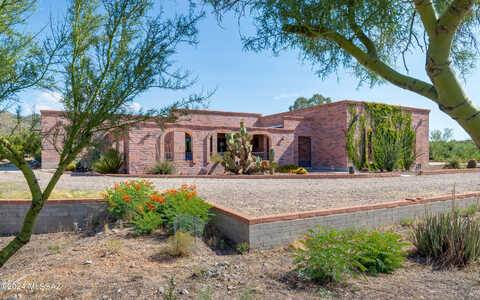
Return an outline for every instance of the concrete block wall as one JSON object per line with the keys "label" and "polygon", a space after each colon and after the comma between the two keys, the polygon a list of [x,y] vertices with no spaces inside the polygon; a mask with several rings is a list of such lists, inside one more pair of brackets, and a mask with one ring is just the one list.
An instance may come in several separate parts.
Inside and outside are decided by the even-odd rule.
{"label": "concrete block wall", "polygon": [[[93,221],[98,217],[104,215],[107,207],[105,203],[98,200],[85,199],[83,200],[49,200],[40,213],[35,224],[34,233],[46,233],[73,230],[74,223],[78,223],[81,228]],[[22,227],[24,218],[30,206],[30,201],[8,201],[0,200],[0,235],[10,235],[18,233]]]}
{"label": "concrete block wall", "polygon": [[[452,207],[452,200],[447,199],[447,196],[415,201],[402,201],[362,206],[292,214],[284,214],[253,218],[239,214],[231,210],[219,209],[214,209],[216,214],[215,225],[229,238],[236,243],[247,242],[251,248],[268,248],[289,245],[292,241],[301,239],[304,233],[317,226],[322,226],[343,229],[356,227],[373,229],[394,224],[405,218],[421,218],[428,214],[436,214],[450,211]],[[455,201],[455,206],[459,208],[465,208],[473,204],[479,204],[480,193],[459,196]]]}

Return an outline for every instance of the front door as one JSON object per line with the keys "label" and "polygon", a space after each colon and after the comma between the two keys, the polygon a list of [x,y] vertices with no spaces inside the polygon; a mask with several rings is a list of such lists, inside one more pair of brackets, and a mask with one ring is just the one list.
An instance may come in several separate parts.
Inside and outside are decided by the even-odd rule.
{"label": "front door", "polygon": [[298,136],[298,165],[301,167],[311,167],[311,137],[302,136]]}

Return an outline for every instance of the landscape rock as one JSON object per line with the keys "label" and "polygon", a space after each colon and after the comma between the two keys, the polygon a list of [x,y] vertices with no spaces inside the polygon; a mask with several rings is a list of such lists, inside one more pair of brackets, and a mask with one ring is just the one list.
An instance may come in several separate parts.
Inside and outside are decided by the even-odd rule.
{"label": "landscape rock", "polygon": [[181,289],[180,292],[180,294],[184,295],[188,295],[189,294],[188,290],[184,289]]}

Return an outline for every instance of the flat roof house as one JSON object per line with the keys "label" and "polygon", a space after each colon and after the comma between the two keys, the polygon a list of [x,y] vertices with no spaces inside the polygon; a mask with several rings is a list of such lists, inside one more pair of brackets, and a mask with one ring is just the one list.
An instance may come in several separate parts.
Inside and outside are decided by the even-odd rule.
{"label": "flat roof house", "polygon": [[[118,139],[108,134],[106,142],[124,153],[125,163],[124,172],[132,174],[147,174],[157,161],[168,160],[175,164],[178,174],[206,174],[223,173],[223,168],[217,163],[210,160],[211,155],[226,151],[225,134],[238,131],[240,127],[240,122],[244,123],[248,133],[253,135],[253,153],[267,160],[270,149],[274,149],[276,161],[281,165],[294,164],[315,169],[336,170],[346,170],[350,164],[346,149],[346,135],[349,118],[348,108],[353,105],[359,109],[366,103],[357,101],[345,100],[298,110],[264,116],[260,114],[201,110],[192,110],[185,116],[181,116],[177,122],[166,124],[163,128],[152,122],[146,122],[128,129]],[[412,125],[416,132],[415,153],[420,154],[417,159],[417,163],[428,164],[429,142],[429,110],[405,107],[400,107],[404,111],[411,113]],[[44,139],[42,147],[42,168],[55,168],[59,155],[48,139]],[[42,119],[42,130],[46,131],[62,118],[62,111],[41,111]]]}

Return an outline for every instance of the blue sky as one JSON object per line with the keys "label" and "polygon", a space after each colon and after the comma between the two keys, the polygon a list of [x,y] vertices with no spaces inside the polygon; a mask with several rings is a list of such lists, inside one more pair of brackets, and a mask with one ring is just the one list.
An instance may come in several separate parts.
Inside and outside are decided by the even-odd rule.
{"label": "blue sky", "polygon": [[[152,90],[135,100],[137,106],[147,108],[160,106],[193,92],[216,89],[216,93],[210,99],[208,109],[230,111],[251,112],[269,114],[286,111],[298,96],[308,97],[316,93],[330,97],[335,101],[344,99],[383,102],[384,103],[430,109],[430,129],[453,128],[455,139],[467,139],[468,135],[458,124],[438,109],[437,105],[427,99],[389,84],[378,86],[371,88],[367,85],[357,88],[359,82],[348,72],[341,70],[338,75],[332,75],[324,80],[315,75],[315,68],[310,64],[301,62],[296,52],[283,52],[278,57],[269,52],[257,53],[243,51],[236,19],[225,17],[220,28],[214,15],[209,14],[199,23],[199,44],[195,47],[181,47],[175,58],[178,66],[190,70],[199,80],[194,88],[184,92],[174,92],[159,90]],[[30,20],[29,27],[33,32],[46,24],[51,13],[54,17],[62,16],[66,6],[66,1],[58,0],[40,0],[37,11]],[[19,96],[27,113],[34,104],[37,109],[61,109],[58,95],[40,91],[26,91]],[[428,81],[424,71],[424,57],[420,52],[412,55],[408,58],[410,75]],[[475,103],[479,103],[475,97],[480,91],[480,85],[474,83],[480,81],[480,71],[477,67],[467,79],[465,89]],[[170,1],[165,1],[168,9],[184,5],[183,1]],[[249,22],[243,22],[242,27],[249,29]]]}

